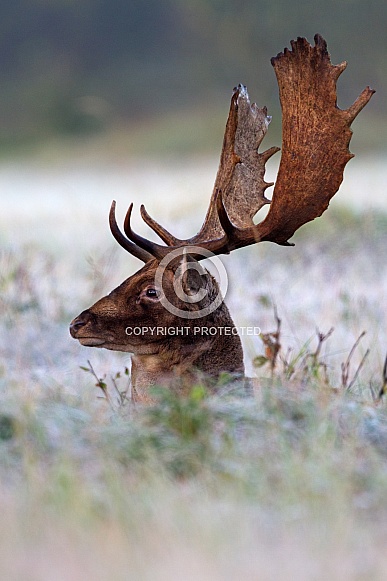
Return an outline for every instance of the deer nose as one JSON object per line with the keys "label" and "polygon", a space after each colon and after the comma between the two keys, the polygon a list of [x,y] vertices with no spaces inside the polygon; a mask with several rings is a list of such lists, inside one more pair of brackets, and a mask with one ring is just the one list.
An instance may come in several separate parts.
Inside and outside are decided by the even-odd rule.
{"label": "deer nose", "polygon": [[83,312],[71,322],[69,328],[70,334],[74,339],[81,328],[85,326],[90,319],[90,317],[87,312]]}

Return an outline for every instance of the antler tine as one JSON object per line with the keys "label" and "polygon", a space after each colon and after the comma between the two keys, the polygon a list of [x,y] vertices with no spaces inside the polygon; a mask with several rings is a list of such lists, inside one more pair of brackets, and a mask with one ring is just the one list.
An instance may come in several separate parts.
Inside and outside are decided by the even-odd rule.
{"label": "antler tine", "polygon": [[[198,244],[191,241],[194,239],[186,240],[180,240],[176,239],[177,244],[172,246],[162,246],[143,237],[134,232],[130,223],[133,204],[131,204],[127,212],[124,223],[124,230],[127,236],[137,245],[149,253],[156,259],[161,260],[171,252],[175,250],[187,248],[194,246],[202,247],[216,254],[228,253],[228,239],[226,235],[221,237]],[[194,259],[201,260],[207,257],[193,251],[189,253]]]}
{"label": "antler tine", "polygon": [[128,252],[141,260],[146,263],[153,259],[155,257],[144,249],[139,247],[124,236],[118,227],[115,215],[116,203],[113,199],[111,206],[109,214],[109,219],[110,229],[114,237],[119,244]]}
{"label": "antler tine", "polygon": [[214,198],[216,206],[216,210],[219,221],[223,229],[224,233],[222,237],[212,240],[201,242],[199,245],[209,251],[217,255],[220,254],[229,254],[231,251],[260,241],[259,235],[255,227],[250,227],[241,229],[234,225],[230,219],[224,203],[221,190],[218,190]]}
{"label": "antler tine", "polygon": [[151,217],[146,210],[144,205],[141,204],[140,211],[142,218],[149,227],[169,246],[176,246],[181,245],[183,241],[175,237],[171,234],[162,226]]}
{"label": "antler tine", "polygon": [[231,221],[229,217],[223,201],[222,191],[218,189],[215,199],[218,218],[227,238],[228,239],[232,238],[235,233],[237,229]]}
{"label": "antler tine", "polygon": [[168,254],[170,247],[165,247],[151,241],[141,236],[134,232],[132,228],[130,223],[133,206],[132,203],[129,207],[125,217],[124,224],[124,229],[125,233],[128,237],[135,245],[139,247],[154,257],[160,260]]}
{"label": "antler tine", "polygon": [[375,92],[375,91],[371,89],[368,85],[362,92],[353,104],[346,110],[342,113],[345,113],[349,124],[351,124],[360,112],[365,106],[369,101],[371,97]]}
{"label": "antler tine", "polygon": [[215,240],[203,243],[202,246],[216,254],[230,253],[233,250],[249,245],[260,242],[261,240],[259,233],[257,230],[256,226],[241,229],[233,224],[229,217],[223,201],[222,191],[218,190],[216,197],[216,208],[218,217],[225,234],[222,238]]}

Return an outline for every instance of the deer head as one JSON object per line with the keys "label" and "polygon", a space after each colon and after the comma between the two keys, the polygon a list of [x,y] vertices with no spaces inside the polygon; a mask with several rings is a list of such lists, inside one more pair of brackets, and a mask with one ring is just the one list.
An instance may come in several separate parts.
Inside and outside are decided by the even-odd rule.
{"label": "deer head", "polygon": [[[148,386],[168,382],[172,376],[184,377],[194,368],[215,376],[224,371],[231,373],[243,373],[243,356],[239,337],[233,333],[204,333],[205,329],[235,328],[219,292],[217,283],[206,270],[200,267],[200,260],[209,255],[221,255],[265,240],[290,247],[289,240],[298,228],[322,214],[341,184],[345,165],[353,155],[348,151],[352,133],[350,124],[370,99],[374,91],[367,87],[351,107],[343,111],[337,107],[336,83],[347,64],[332,65],[325,40],[316,34],[314,47],[301,37],[291,43],[292,49],[279,54],[271,60],[278,81],[283,119],[282,155],[276,183],[271,201],[265,197],[266,188],[273,185],[264,181],[266,161],[280,149],[275,146],[259,154],[258,150],[271,120],[266,109],[251,105],[246,88],[240,84],[233,92],[217,177],[205,220],[198,234],[186,241],[176,238],[156,222],[141,205],[141,217],[165,244],[157,244],[136,234],[131,225],[132,204],[126,215],[123,234],[118,227],[115,216],[115,201],[111,207],[109,221],[113,236],[124,249],[144,262],[145,266],[105,297],[74,319],[70,326],[70,334],[84,345],[130,352],[134,354],[132,367],[134,395],[145,401]],[[266,204],[270,204],[269,212],[262,222],[255,226],[253,219],[258,210]],[[187,328],[182,332],[170,335],[156,331],[160,329]],[[157,329],[134,335],[135,328]]]}

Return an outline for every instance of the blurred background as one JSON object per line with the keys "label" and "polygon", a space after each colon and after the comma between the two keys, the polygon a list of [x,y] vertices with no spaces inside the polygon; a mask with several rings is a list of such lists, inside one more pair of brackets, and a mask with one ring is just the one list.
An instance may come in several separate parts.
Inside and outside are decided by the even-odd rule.
{"label": "blurred background", "polygon": [[[326,37],[334,64],[348,59],[349,65],[339,89],[340,106],[347,106],[367,83],[378,90],[378,94],[359,120],[362,130],[361,147],[377,148],[385,144],[387,72],[387,43],[386,39],[387,5],[381,0],[328,0],[324,3],[307,0],[300,0],[295,4],[280,0],[162,0],[27,0],[16,0],[12,3],[2,0],[0,30],[0,143],[4,153],[32,151],[56,139],[104,138],[133,154],[157,154],[212,151],[219,148],[230,93],[234,85],[241,82],[247,85],[253,98],[261,105],[266,104],[275,117],[279,115],[276,80],[269,60],[298,36],[306,36],[311,43],[316,32]],[[280,122],[273,131],[280,134]]]}
{"label": "blurred background", "polygon": [[[113,288],[141,265],[115,244],[108,227],[108,213],[112,198],[116,199],[119,224],[131,200],[135,203],[134,227],[145,236],[154,237],[139,217],[140,202],[173,233],[184,238],[196,233],[204,217],[215,178],[232,89],[239,81],[247,85],[251,100],[266,106],[273,119],[262,147],[281,144],[281,116],[276,79],[270,60],[297,36],[306,36],[312,44],[316,31],[326,38],[333,64],[348,60],[348,66],[338,83],[338,103],[343,109],[351,104],[367,84],[378,91],[353,124],[354,136],[350,147],[357,157],[347,165],[344,182],[324,217],[301,230],[307,241],[290,250],[263,244],[223,258],[232,280],[227,299],[238,324],[271,327],[273,302],[288,319],[288,341],[302,344],[315,327],[336,326],[338,344],[347,336],[346,301],[354,303],[353,312],[360,313],[356,300],[372,301],[372,327],[379,361],[384,355],[385,318],[379,312],[387,285],[382,268],[387,205],[386,184],[387,4],[381,0],[300,1],[270,0],[16,0],[12,3],[0,0],[0,187],[2,206],[0,225],[2,299],[0,306],[34,314],[35,305],[40,305],[50,331],[44,344],[31,345],[32,321],[21,320],[27,347],[22,351],[31,355],[27,373],[52,350],[53,316],[46,309],[56,291],[58,326],[56,330],[59,361],[73,371],[75,358],[104,357],[109,367],[114,354],[85,349],[69,339],[67,325],[76,314]],[[267,165],[267,179],[274,182],[280,157],[278,153]],[[367,318],[351,328],[351,338],[371,324]],[[261,346],[258,338],[247,356],[251,360]],[[244,301],[245,288],[252,288],[252,301]],[[341,275],[350,263],[353,272],[346,278]],[[314,282],[305,287],[305,276]]]}

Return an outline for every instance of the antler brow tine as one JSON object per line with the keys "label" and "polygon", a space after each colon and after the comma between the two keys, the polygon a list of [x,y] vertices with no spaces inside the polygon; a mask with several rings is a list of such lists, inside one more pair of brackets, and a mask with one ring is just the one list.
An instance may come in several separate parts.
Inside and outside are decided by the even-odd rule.
{"label": "antler brow tine", "polygon": [[168,248],[157,244],[141,236],[134,232],[132,228],[130,222],[133,205],[132,203],[129,207],[125,217],[124,224],[124,230],[129,239],[133,241],[135,245],[146,251],[147,253],[151,254],[154,258],[161,259],[168,254]]}
{"label": "antler brow tine", "polygon": [[114,237],[119,244],[128,252],[141,260],[146,263],[154,258],[150,253],[134,244],[123,235],[118,226],[115,215],[116,203],[113,199],[111,206],[109,214],[109,219],[110,229]]}

